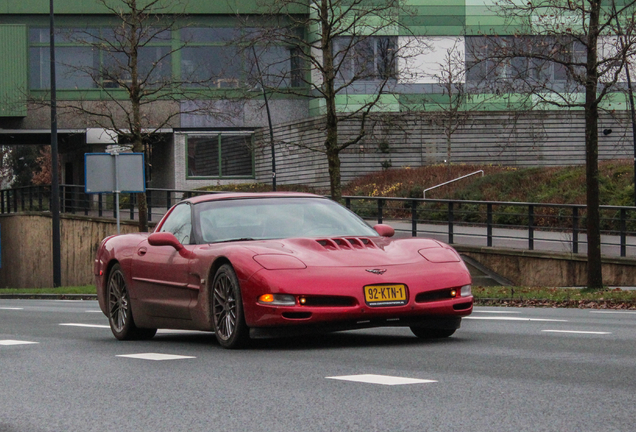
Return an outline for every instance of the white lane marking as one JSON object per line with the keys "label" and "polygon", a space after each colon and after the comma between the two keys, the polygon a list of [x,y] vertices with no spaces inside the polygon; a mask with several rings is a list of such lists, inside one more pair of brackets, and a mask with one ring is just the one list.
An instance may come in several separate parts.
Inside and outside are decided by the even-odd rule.
{"label": "white lane marking", "polygon": [[568,322],[568,320],[554,319],[547,319],[531,318],[509,317],[477,317],[469,316],[467,317],[463,317],[463,319],[486,320],[490,320],[513,321],[524,321],[545,322]]}
{"label": "white lane marking", "polygon": [[0,340],[0,345],[8,346],[13,345],[36,344],[40,343],[38,342],[25,341],[13,340]]}
{"label": "white lane marking", "polygon": [[328,379],[340,380],[375,384],[390,385],[418,384],[421,383],[434,383],[438,381],[434,380],[429,380],[408,378],[389,376],[370,374],[362,374],[360,375],[339,376],[327,377],[325,378]]}
{"label": "white lane marking", "polygon": [[607,332],[589,331],[580,331],[560,330],[542,330],[542,332],[560,333],[581,334],[586,334],[605,335],[612,334],[611,332]]}
{"label": "white lane marking", "polygon": [[141,354],[118,355],[116,357],[132,358],[157,361],[166,360],[189,359],[193,359],[197,357],[191,356],[171,355],[167,354],[153,353],[139,353]]}
{"label": "white lane marking", "polygon": [[104,325],[88,324],[74,323],[61,323],[60,326],[71,326],[78,327],[97,328],[103,328],[107,329],[111,327],[107,325]]}
{"label": "white lane marking", "polygon": [[86,313],[102,313],[102,311],[100,310],[85,310]]}
{"label": "white lane marking", "polygon": [[483,313],[502,314],[518,314],[521,312],[515,311],[499,311],[481,310],[477,310],[473,309],[473,313]]}
{"label": "white lane marking", "polygon": [[636,311],[590,311],[590,313],[607,314],[636,314]]}
{"label": "white lane marking", "polygon": [[24,308],[14,307],[0,307],[0,310],[24,310]]}

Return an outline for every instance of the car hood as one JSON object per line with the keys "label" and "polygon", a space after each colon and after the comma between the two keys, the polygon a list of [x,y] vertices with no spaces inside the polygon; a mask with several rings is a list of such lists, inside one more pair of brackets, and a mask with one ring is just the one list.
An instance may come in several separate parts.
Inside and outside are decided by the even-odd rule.
{"label": "car hood", "polygon": [[301,238],[274,240],[258,241],[243,245],[256,255],[255,259],[263,265],[263,260],[275,261],[279,258],[288,263],[290,256],[299,260],[308,267],[336,267],[401,265],[413,263],[438,262],[460,262],[460,257],[451,247],[435,240],[416,238],[399,239],[347,237],[345,238]]}

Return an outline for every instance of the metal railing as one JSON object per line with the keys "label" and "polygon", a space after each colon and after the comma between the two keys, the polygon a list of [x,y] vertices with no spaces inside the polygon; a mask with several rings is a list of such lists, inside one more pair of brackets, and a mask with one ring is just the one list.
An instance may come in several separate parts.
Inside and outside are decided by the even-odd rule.
{"label": "metal railing", "polygon": [[[60,213],[98,217],[116,218],[115,202],[113,194],[85,194],[83,185],[60,185]],[[31,186],[0,190],[0,214],[33,211],[37,212],[50,210],[49,204],[51,199],[50,186]],[[178,202],[193,196],[207,194],[216,192],[184,190],[149,188],[146,191],[149,221],[158,221],[168,209]],[[121,193],[120,198],[120,214],[122,219],[134,220],[138,218],[138,210],[135,193]]]}
{"label": "metal railing", "polygon": [[[586,209],[585,205],[478,201],[345,196],[345,205],[363,218],[381,223],[388,220],[396,230],[397,235],[430,237],[453,244],[577,253],[584,253],[587,247],[586,230]],[[600,206],[601,217],[602,251],[606,256],[636,257],[636,207]],[[111,218],[115,217],[113,194],[84,194],[84,186],[70,185],[60,185],[60,209],[62,213]],[[32,211],[49,211],[50,186],[35,186],[0,190],[0,214]],[[157,222],[172,205],[185,198],[215,192],[150,188],[146,190],[149,221]],[[120,198],[121,219],[134,220],[138,218],[135,194],[124,194]]]}
{"label": "metal railing", "polygon": [[[573,253],[583,253],[587,251],[586,221],[587,210],[585,205],[569,204],[552,204],[513,202],[472,201],[345,196],[345,205],[363,218],[381,223],[388,219],[398,234],[430,237],[453,244]],[[636,257],[636,207],[600,206],[601,217],[602,251],[606,256]]]}

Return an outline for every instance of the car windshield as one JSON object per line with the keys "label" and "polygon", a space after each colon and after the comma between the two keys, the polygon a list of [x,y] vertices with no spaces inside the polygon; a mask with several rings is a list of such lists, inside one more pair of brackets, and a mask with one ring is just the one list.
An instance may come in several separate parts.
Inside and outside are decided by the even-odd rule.
{"label": "car windshield", "polygon": [[226,242],[230,241],[272,239],[300,237],[340,237],[344,236],[361,237],[378,236],[376,232],[360,218],[352,212],[330,200],[321,198],[254,198],[252,199],[234,199],[202,202],[194,205],[197,234],[203,243]]}

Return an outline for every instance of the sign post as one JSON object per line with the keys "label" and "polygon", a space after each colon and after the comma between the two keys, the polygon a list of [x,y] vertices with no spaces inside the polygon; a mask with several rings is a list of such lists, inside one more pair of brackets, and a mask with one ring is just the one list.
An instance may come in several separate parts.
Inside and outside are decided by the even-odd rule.
{"label": "sign post", "polygon": [[119,197],[121,192],[136,193],[141,193],[145,192],[145,166],[143,153],[124,153],[120,154],[116,152],[112,153],[85,153],[85,193],[89,194],[102,193],[111,193],[115,194],[115,204],[117,223],[117,233],[120,234],[120,224]]}

